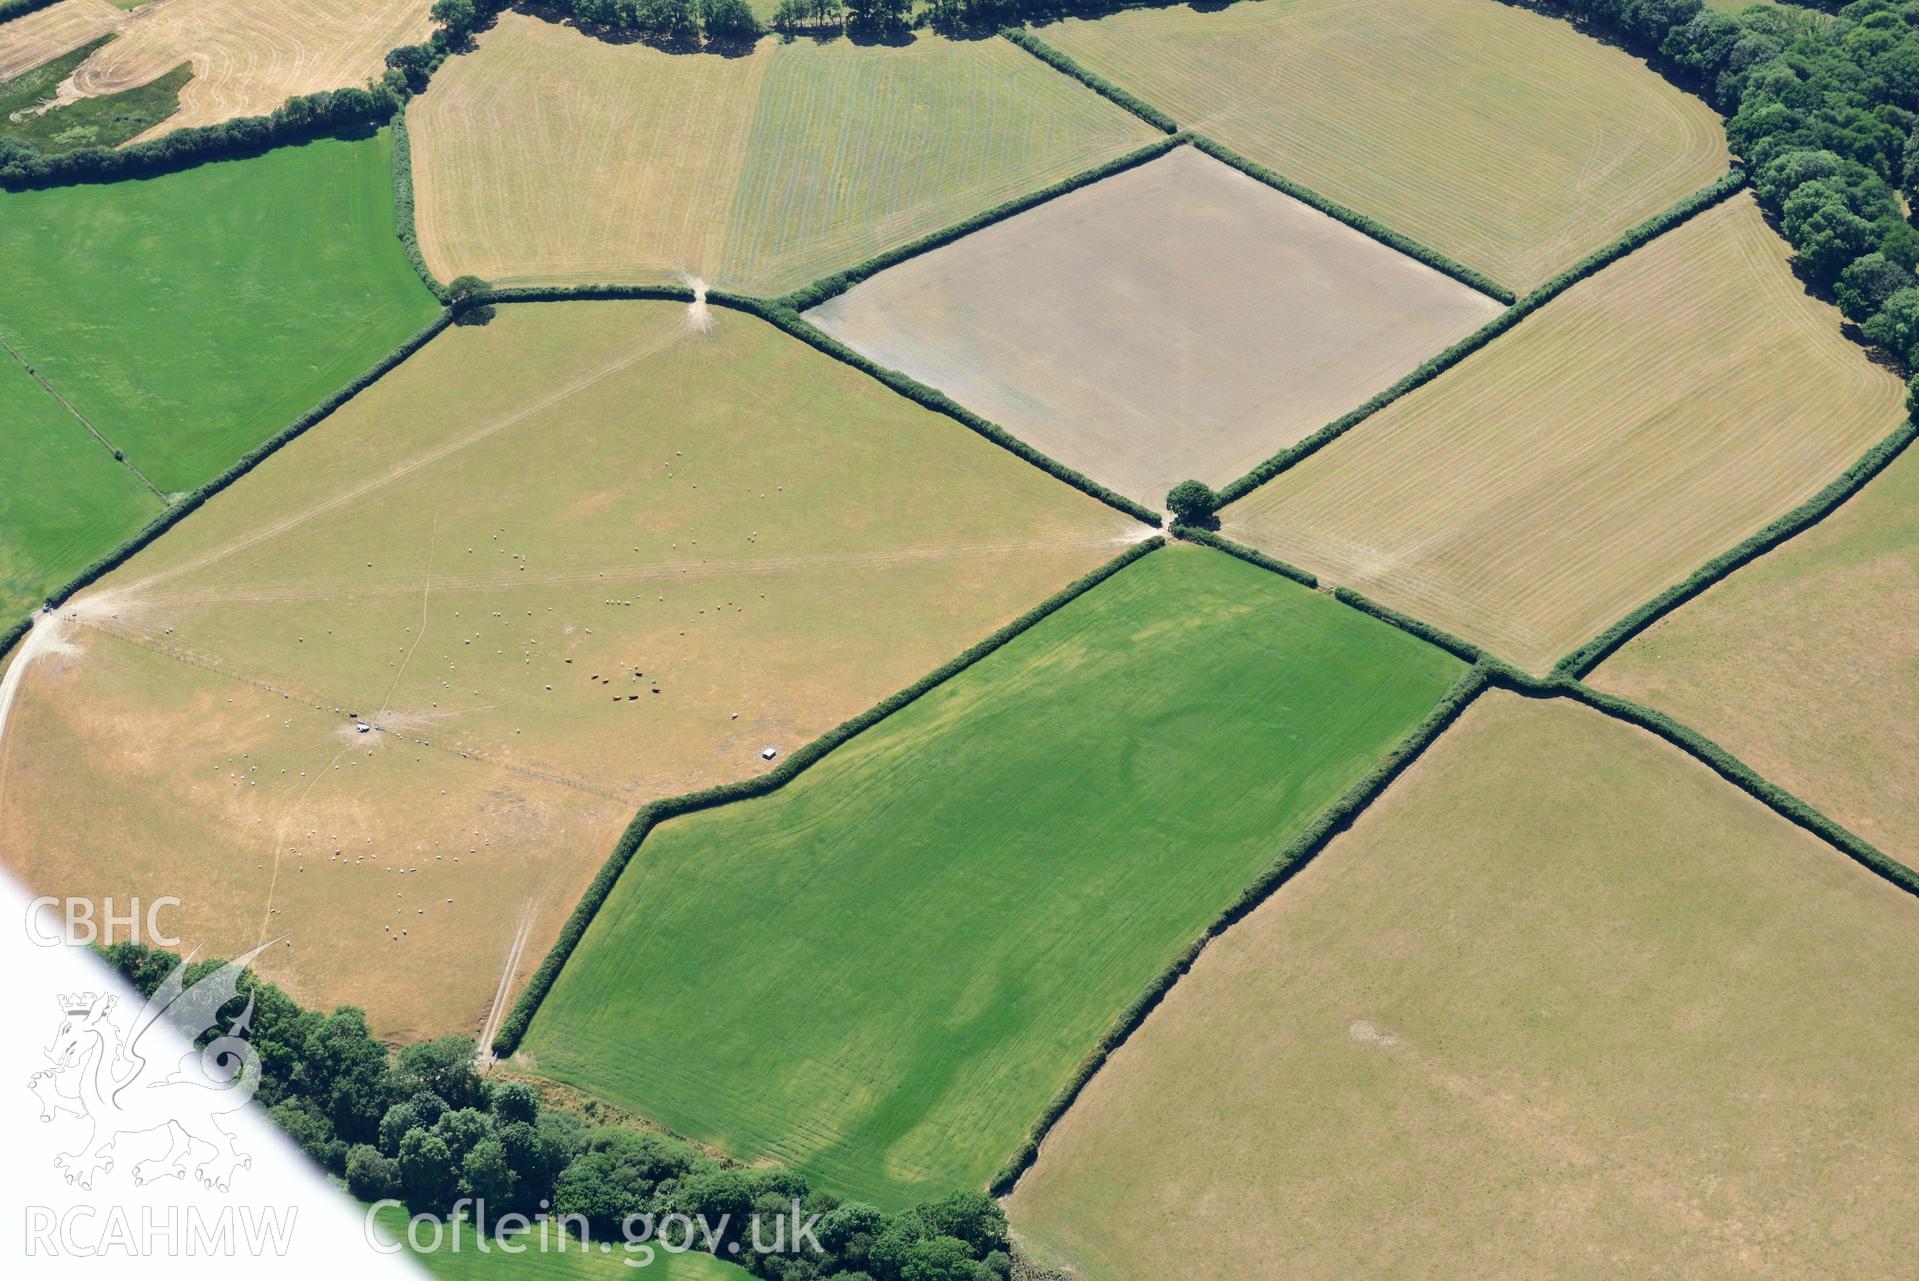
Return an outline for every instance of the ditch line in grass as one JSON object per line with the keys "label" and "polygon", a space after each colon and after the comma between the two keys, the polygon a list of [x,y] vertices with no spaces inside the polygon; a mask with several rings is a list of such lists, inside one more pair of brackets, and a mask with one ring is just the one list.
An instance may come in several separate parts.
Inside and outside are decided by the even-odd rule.
{"label": "ditch line in grass", "polygon": [[533,1017],[632,858],[652,828],[665,819],[771,794],[858,734],[874,726],[962,672],[1123,569],[1165,545],[1165,537],[1156,535],[1130,547],[1112,560],[1080,578],[902,690],[797,749],[774,769],[752,778],[649,802],[636,813],[503,1022],[490,1048],[498,1059],[510,1056],[522,1040]]}
{"label": "ditch line in grass", "polygon": [[1739,543],[1711,559],[1685,579],[1656,595],[1554,665],[1553,675],[1581,680],[1637,634],[1748,564],[1809,529],[1834,512],[1902,454],[1919,433],[1919,425],[1908,419],[1809,499]]}
{"label": "ditch line in grass", "polygon": [[1241,892],[1119,1015],[1030,1129],[1027,1139],[994,1176],[988,1191],[997,1198],[1009,1195],[1025,1171],[1037,1160],[1041,1143],[1110,1057],[1145,1021],[1195,963],[1210,943],[1264,903],[1359,817],[1372,802],[1457,719],[1490,682],[1487,664],[1474,664],[1405,737],[1279,852],[1266,870]]}
{"label": "ditch line in grass", "polygon": [[999,35],[1054,69],[1076,80],[1148,124],[1168,134],[1176,134],[1180,129],[1171,117],[1113,82],[1093,72],[1068,55],[1046,43],[1027,29],[1009,26],[1000,28]]}
{"label": "ditch line in grass", "polygon": [[[0,347],[33,381],[65,410],[68,416],[84,428],[95,441],[105,449],[116,463],[127,468],[164,507],[168,501],[166,494],[158,489],[135,463],[126,458],[125,453],[115,445],[32,365],[28,363],[4,336],[0,336]],[[0,653],[5,653],[5,647],[0,645]]]}
{"label": "ditch line in grass", "polygon": [[[1439,376],[1501,335],[1566,290],[1697,215],[1721,203],[1746,185],[1745,171],[1735,168],[1722,178],[1635,227],[1525,295],[1478,330],[1429,359],[1389,387],[1307,437],[1286,448],[1218,491],[1220,506],[1236,501],[1289,469],[1404,396]],[[1205,139],[1195,139],[1195,144],[1205,150]]]}

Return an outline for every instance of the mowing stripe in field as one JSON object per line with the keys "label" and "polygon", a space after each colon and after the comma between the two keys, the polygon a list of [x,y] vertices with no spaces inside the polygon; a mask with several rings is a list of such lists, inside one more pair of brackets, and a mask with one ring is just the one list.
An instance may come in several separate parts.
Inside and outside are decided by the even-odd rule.
{"label": "mowing stripe in field", "polygon": [[1430,711],[1465,667],[1442,653],[1254,566],[1199,548],[1177,546],[1139,561],[840,749],[771,796],[669,821],[648,835],[535,1018],[523,1048],[539,1071],[622,1103],[745,1159],[774,1158],[806,1170],[822,1187],[892,1206],[960,1186],[983,1186],[1129,1002],[1301,831]]}

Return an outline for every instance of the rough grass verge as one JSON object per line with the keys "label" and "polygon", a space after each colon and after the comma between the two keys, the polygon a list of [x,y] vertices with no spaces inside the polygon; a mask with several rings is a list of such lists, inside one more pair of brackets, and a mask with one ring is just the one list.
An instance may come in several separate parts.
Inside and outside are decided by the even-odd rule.
{"label": "rough grass verge", "polygon": [[1172,118],[1114,83],[1084,67],[1079,63],[1022,28],[1004,27],[998,33],[1005,39],[1057,70],[1077,80],[1130,113],[1168,134],[1178,133],[1178,127]]}
{"label": "rough grass verge", "polygon": [[1513,290],[1368,216],[1347,207],[1242,156],[1210,138],[1195,134],[1192,142],[1200,151],[1363,233],[1413,259],[1509,306],[1519,301]]}
{"label": "rough grass verge", "polygon": [[1291,879],[1337,836],[1464,711],[1489,683],[1485,665],[1475,664],[1403,739],[1280,851],[1264,872],[1248,885],[1120,1014],[1029,1130],[1028,1138],[995,1175],[988,1189],[996,1198],[1009,1194],[1023,1173],[1036,1161],[1041,1142],[1111,1055],[1140,1027],[1211,941],[1245,917]]}
{"label": "rough grass verge", "polygon": [[490,1048],[499,1057],[507,1057],[517,1048],[531,1020],[629,862],[653,827],[665,819],[775,792],[829,752],[952,678],[1116,573],[1164,545],[1164,537],[1154,535],[1076,581],[915,682],[793,752],[784,762],[760,776],[647,803],[636,813],[504,1021]]}
{"label": "rough grass verge", "polygon": [[1675,227],[1729,198],[1746,184],[1745,171],[1735,168],[1721,179],[1643,223],[1530,292],[1478,330],[1430,359],[1399,381],[1317,431],[1290,446],[1218,491],[1219,506],[1236,501],[1300,462],[1405,395],[1421,387],[1495,339],[1566,290]]}
{"label": "rough grass verge", "polygon": [[1908,419],[1807,501],[1766,525],[1746,539],[1708,561],[1687,578],[1656,595],[1555,665],[1553,674],[1573,678],[1583,678],[1619,648],[1657,620],[1695,598],[1726,577],[1823,520],[1894,461],[1919,434],[1919,425]]}
{"label": "rough grass verge", "polygon": [[396,222],[396,232],[414,269],[428,289],[444,303],[447,299],[445,286],[435,277],[425,260],[418,240],[415,216],[415,198],[409,134],[404,110],[394,112],[392,151]]}

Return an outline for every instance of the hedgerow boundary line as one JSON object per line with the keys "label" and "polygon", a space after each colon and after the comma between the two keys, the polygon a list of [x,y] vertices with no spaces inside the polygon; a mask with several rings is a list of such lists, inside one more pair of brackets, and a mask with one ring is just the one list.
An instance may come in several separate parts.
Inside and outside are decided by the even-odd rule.
{"label": "hedgerow boundary line", "polygon": [[503,1023],[490,1048],[501,1059],[513,1053],[557,977],[648,833],[665,819],[771,794],[840,746],[954,677],[1123,569],[1166,545],[1164,536],[1154,535],[1080,578],[913,683],[801,747],[772,770],[755,777],[646,803],[634,816]]}
{"label": "hedgerow boundary line", "polygon": [[1168,134],[1179,133],[1179,127],[1172,117],[1109,80],[1093,72],[1068,55],[1045,42],[1026,28],[1009,26],[1000,28],[999,35],[1058,71],[1078,81],[1136,117]]}
{"label": "hedgerow boundary line", "polygon": [[1137,1030],[1191,968],[1210,943],[1264,903],[1363,813],[1368,806],[1456,720],[1487,686],[1487,669],[1476,663],[1453,685],[1426,715],[1365,774],[1280,850],[1265,870],[1230,903],[1124,1008],[1028,1131],[1028,1138],[995,1175],[987,1190],[999,1198],[1010,1193],[1023,1173],[1037,1160],[1040,1144],[1109,1058]]}
{"label": "hedgerow boundary line", "polygon": [[1802,505],[1775,519],[1749,537],[1704,563],[1684,580],[1666,589],[1560,660],[1553,669],[1554,674],[1580,680],[1640,632],[1745,566],[1820,522],[1848,500],[1901,455],[1919,433],[1919,425],[1909,418]]}
{"label": "hedgerow boundary line", "polygon": [[[1357,817],[1486,687],[1506,688],[1532,697],[1565,697],[1655,734],[1705,763],[1710,768],[1789,820],[1910,893],[1919,894],[1919,875],[1785,790],[1766,780],[1722,747],[1657,711],[1593,689],[1558,669],[1548,678],[1536,678],[1486,653],[1472,644],[1366,598],[1363,594],[1344,587],[1325,588],[1308,572],[1205,531],[1177,528],[1174,535],[1198,542],[1306,585],[1329,590],[1341,602],[1448,651],[1474,665],[1433,710],[1361,784],[1371,781],[1374,787],[1363,798],[1352,795],[1352,789],[1317,819],[1308,833],[1323,831],[1321,838],[1309,851],[1301,844],[1306,834],[1288,845],[1263,878],[1241,894],[1202,938],[1171,964],[1154,985],[1123,1012],[1070,1084],[1032,1129],[1028,1140],[1000,1172],[992,1186],[996,1193],[1007,1191],[1037,1155],[1038,1144],[1114,1049],[1143,1021],[1195,959],[1205,943],[1257,905],[1250,897],[1270,878],[1271,884],[1258,896],[1258,902],[1277,890],[1303,864]],[[370,385],[471,307],[484,303],[633,298],[692,302],[691,290],[649,286],[592,286],[542,291],[541,288],[485,291],[446,309],[416,335],[366,373],[278,434],[257,447],[226,471],[179,502],[115,551],[104,557],[47,597],[50,604],[58,604],[128,559],[192,510],[274,451],[324,418],[364,387]],[[871,363],[823,334],[790,307],[781,305],[786,299],[767,300],[742,295],[710,294],[709,302],[759,316],[795,337],[887,383],[893,389],[950,416],[1062,479],[1070,479],[1061,473],[1070,471],[992,425],[978,418],[934,390]],[[1461,344],[1471,343],[1474,351],[1572,284],[1735,192],[1744,185],[1744,175],[1738,170],[1623,236],[1518,301],[1496,320]],[[1745,549],[1746,553],[1736,564],[1730,551],[1703,566],[1687,583],[1699,582],[1691,595],[1820,520],[1876,474],[1909,443],[1914,433],[1910,422],[1869,453],[1807,504],[1770,525],[1734,551]],[[1316,434],[1320,439],[1311,448],[1302,449],[1303,441],[1222,491],[1238,498],[1413,387],[1388,388],[1387,401],[1354,411],[1351,422],[1339,420]],[[906,690],[815,741],[786,761],[788,769],[804,758],[809,765],[835,745],[826,743],[831,734],[866,720],[867,724],[877,723],[886,713],[880,710],[908,693]],[[1164,544],[1163,538],[1149,539],[1067,589],[1077,595]],[[731,795],[732,789],[764,784],[773,775],[689,795],[708,799],[693,808],[705,808],[745,797]],[[1096,490],[1104,489],[1082,476],[1090,494],[1155,525],[1160,523],[1158,515],[1129,500],[1112,502]],[[4,657],[31,625],[31,617],[18,622],[0,637],[0,657]],[[1179,135],[1151,145],[1151,153],[1136,163],[1187,142],[1201,147],[1207,140]],[[396,224],[403,242],[407,242],[407,212],[401,208],[400,174],[396,162]],[[965,654],[938,669],[955,674],[991,650],[989,648],[969,660]],[[512,1027],[533,989],[523,992],[507,1025]],[[1029,613],[1054,610],[1066,602],[1049,600]],[[1684,601],[1675,600],[1647,615],[1647,622]],[[531,1002],[526,1019],[519,1020],[517,1034],[522,1034],[538,1001]],[[66,181],[111,181],[111,175],[69,178]],[[1562,666],[1586,652],[1593,642],[1562,661]],[[430,287],[437,283],[422,269],[422,280]],[[553,965],[548,987],[565,960]],[[655,813],[647,826],[672,815]],[[1468,350],[1452,356],[1447,367],[1466,355]],[[1653,609],[1654,601],[1628,617]],[[1391,777],[1374,777],[1390,766]],[[1442,369],[1434,369],[1419,381],[1436,376]],[[267,142],[260,150],[280,144],[278,140]],[[406,188],[410,194],[410,169],[406,172]],[[1274,469],[1267,476],[1258,474],[1268,466]],[[554,962],[550,953],[542,971]],[[0,21],[10,14],[0,7]],[[1875,465],[1870,461],[1883,450]],[[1238,909],[1231,921],[1226,915]],[[816,748],[814,756],[802,755]],[[1758,540],[1770,538],[1764,547]],[[1272,466],[1284,458],[1283,466]],[[435,289],[445,302],[444,292]]]}
{"label": "hedgerow boundary line", "polygon": [[1312,455],[1402,397],[1428,383],[1496,339],[1574,285],[1595,274],[1676,227],[1730,197],[1746,185],[1745,170],[1735,167],[1720,179],[1637,226],[1537,287],[1477,330],[1431,358],[1381,392],[1275,455],[1217,491],[1220,507],[1238,500]]}

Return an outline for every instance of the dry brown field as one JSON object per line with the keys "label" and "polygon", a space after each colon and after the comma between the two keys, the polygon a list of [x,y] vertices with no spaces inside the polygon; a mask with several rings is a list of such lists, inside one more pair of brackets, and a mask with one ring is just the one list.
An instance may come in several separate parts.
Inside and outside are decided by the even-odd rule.
{"label": "dry brown field", "polygon": [[905,47],[765,40],[749,55],[672,54],[638,43],[612,44],[522,14],[506,13],[472,53],[450,62],[410,107],[419,237],[429,265],[443,278],[471,273],[496,282],[669,281],[685,276],[748,292],[777,294],[1140,146],[1158,134],[1139,121],[1003,40],[951,41],[924,34]]}
{"label": "dry brown field", "polygon": [[1656,707],[1718,742],[1756,770],[1903,862],[1919,866],[1919,633],[1909,624],[1919,606],[1919,455],[1909,450],[1844,506],[1776,551],[1752,563],[1638,635],[1588,677],[1601,688]]}
{"label": "dry brown field", "polygon": [[385,1037],[481,1030],[505,972],[516,991],[640,802],[763,772],[762,747],[786,753],[914,680],[1118,551],[1143,528],[973,435],[755,320],[721,311],[704,332],[677,303],[509,306],[486,328],[452,329],[79,598],[60,645],[26,668],[0,755],[0,860],[46,893],[179,895],[186,938],[228,955],[289,933],[267,973],[309,1004],[361,1003]]}
{"label": "dry brown field", "polygon": [[[268,114],[292,95],[361,85],[382,75],[388,50],[426,37],[431,0],[163,0],[124,12],[103,0],[64,0],[59,5],[0,27],[0,76],[14,74],[113,30],[119,35],[80,66],[60,93],[63,100],[111,95],[149,82],[187,61],[194,75],[180,94],[180,111],[136,142],[180,127],[213,124],[233,117]],[[16,68],[16,41],[36,54]]]}
{"label": "dry brown field", "polygon": [[1037,34],[1093,70],[1170,114],[1177,121],[1522,292],[1723,174],[1728,158],[1717,114],[1628,54],[1582,34],[1561,19],[1490,0],[1262,0],[1207,10],[1179,5],[1046,25]]}
{"label": "dry brown field", "polygon": [[880,363],[925,381],[1067,464],[1155,508],[1172,485],[1190,477],[1222,485],[1342,413],[1498,314],[1500,304],[1191,148],[1182,148],[891,268],[808,313],[814,323]]}
{"label": "dry brown field", "polygon": [[1211,947],[1098,1074],[1049,1136],[1007,1205],[1017,1237],[1086,1281],[1235,1276],[1311,1281],[1375,1277],[1521,1281],[1685,1276],[1699,1281],[1899,1276],[1919,1247],[1919,1069],[1908,1049],[1919,1032],[1919,904],[1650,735],[1575,704],[1487,694],[1304,871]]}
{"label": "dry brown field", "polygon": [[1808,296],[1787,265],[1788,250],[1743,194],[1698,217],[1566,292],[1493,343],[1232,506],[1221,515],[1228,533],[1491,649],[1506,660],[1540,671],[1657,592],[1817,491],[1901,420],[1903,385],[1842,336],[1837,310]]}

